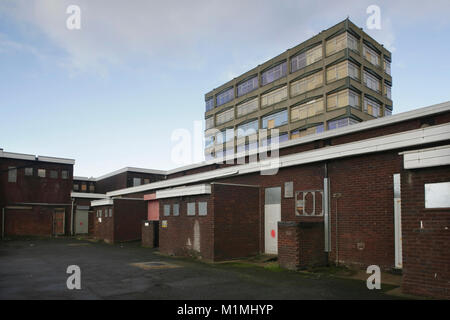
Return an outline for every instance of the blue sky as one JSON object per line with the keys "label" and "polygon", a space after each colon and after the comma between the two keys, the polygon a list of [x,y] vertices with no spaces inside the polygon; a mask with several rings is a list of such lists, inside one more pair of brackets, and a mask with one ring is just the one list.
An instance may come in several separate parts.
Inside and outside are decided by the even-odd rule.
{"label": "blue sky", "polygon": [[[449,80],[450,76],[450,19],[450,2],[436,0],[427,5],[422,1],[285,1],[249,0],[162,1],[74,0],[45,1],[1,0],[0,8],[0,147],[6,151],[75,158],[75,175],[97,176],[122,167],[131,166],[168,170],[177,166],[171,159],[171,151],[176,142],[171,141],[172,132],[179,127],[193,131],[194,122],[203,120],[205,93],[253,67],[341,21],[347,17],[392,51],[393,57],[392,65],[394,114],[450,100]],[[66,25],[66,8],[73,3],[81,8],[81,30],[67,30]],[[366,30],[367,7],[374,4],[381,8],[381,30]]]}

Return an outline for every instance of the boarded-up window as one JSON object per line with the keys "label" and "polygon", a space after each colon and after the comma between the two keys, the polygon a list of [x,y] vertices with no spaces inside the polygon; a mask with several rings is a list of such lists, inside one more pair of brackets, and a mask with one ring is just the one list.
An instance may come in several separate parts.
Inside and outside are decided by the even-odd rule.
{"label": "boarded-up window", "polygon": [[62,170],[61,173],[61,178],[64,179],[68,179],[69,174],[68,170]]}
{"label": "boarded-up window", "polygon": [[225,123],[234,119],[234,108],[231,108],[216,115],[216,121],[217,125],[221,125],[221,124]]}
{"label": "boarded-up window", "polygon": [[170,216],[170,204],[166,204],[165,206],[164,204],[164,216]]}
{"label": "boarded-up window", "polygon": [[195,206],[195,202],[191,202],[187,204],[187,214],[188,216],[192,216],[196,214]]}
{"label": "boarded-up window", "polygon": [[308,118],[319,114],[323,113],[324,109],[323,99],[321,98],[319,99],[313,100],[308,102],[292,108],[291,111],[291,121],[295,121]]}
{"label": "boarded-up window", "polygon": [[173,204],[173,216],[179,216],[179,204],[177,203],[175,204]]}
{"label": "boarded-up window", "polygon": [[58,177],[58,171],[54,170],[50,170],[50,178],[55,179],[59,178]]}
{"label": "boarded-up window", "polygon": [[207,202],[199,202],[198,205],[199,216],[206,216],[207,214]]}
{"label": "boarded-up window", "polygon": [[286,86],[279,89],[274,90],[266,94],[262,95],[261,100],[261,107],[266,107],[282,101],[287,99],[287,88]]}
{"label": "boarded-up window", "polygon": [[425,184],[425,208],[450,208],[450,182],[444,182],[440,183],[435,183]]}
{"label": "boarded-up window", "polygon": [[33,168],[25,168],[25,176],[33,176]]}
{"label": "boarded-up window", "polygon": [[241,104],[237,106],[237,117],[242,116],[258,110],[258,98],[256,98]]}
{"label": "boarded-up window", "polygon": [[133,178],[133,186],[137,186],[141,185],[141,178]]}
{"label": "boarded-up window", "polygon": [[8,182],[16,183],[17,181],[17,169],[14,167],[8,167]]}
{"label": "boarded-up window", "polygon": [[46,176],[46,170],[44,169],[38,169],[38,177],[40,177],[45,178]]}
{"label": "boarded-up window", "polygon": [[291,91],[291,95],[292,97],[317,88],[322,86],[323,84],[323,72],[321,71],[314,74],[308,76],[292,83],[291,83],[290,87]]}

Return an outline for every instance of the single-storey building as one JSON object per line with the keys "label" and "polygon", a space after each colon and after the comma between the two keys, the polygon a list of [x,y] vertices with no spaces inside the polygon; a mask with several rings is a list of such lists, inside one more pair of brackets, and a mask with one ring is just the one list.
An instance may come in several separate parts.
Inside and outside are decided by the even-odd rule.
{"label": "single-storey building", "polygon": [[[419,283],[427,283],[436,290],[424,289],[422,293],[442,297],[449,297],[448,263],[450,254],[445,245],[450,239],[448,218],[450,205],[444,204],[438,208],[427,208],[426,189],[436,183],[450,183],[448,176],[450,161],[450,102],[433,106],[361,123],[281,143],[278,157],[264,159],[259,153],[255,155],[258,161],[249,161],[251,154],[245,154],[245,163],[237,161],[240,155],[225,163],[217,160],[173,170],[167,174],[167,179],[146,185],[108,192],[109,197],[127,196],[142,197],[146,194],[152,194],[159,207],[159,245],[161,252],[178,255],[196,255],[212,261],[236,258],[259,253],[277,254],[281,266],[293,269],[304,268],[314,265],[336,264],[353,265],[364,268],[370,265],[377,265],[384,270],[403,270],[406,292],[419,293],[414,287]],[[410,162],[422,164],[424,155],[429,156],[427,169],[411,168]],[[450,198],[449,190],[443,187],[439,199]],[[425,190],[420,193],[413,193],[408,190]],[[419,252],[424,252],[424,256],[414,256]],[[150,207],[147,202],[147,219]]]}
{"label": "single-storey building", "polygon": [[93,223],[93,234],[94,238],[110,243],[127,241],[140,240],[141,238],[141,224],[144,219],[146,219],[146,204],[144,200],[139,198],[113,198],[109,199],[94,200],[90,203],[95,212],[95,217]]}

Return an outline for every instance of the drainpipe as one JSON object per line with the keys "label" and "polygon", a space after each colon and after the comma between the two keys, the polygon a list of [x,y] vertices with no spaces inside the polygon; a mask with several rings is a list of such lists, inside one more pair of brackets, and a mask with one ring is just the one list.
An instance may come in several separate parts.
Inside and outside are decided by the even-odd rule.
{"label": "drainpipe", "polygon": [[329,209],[330,199],[330,188],[329,183],[327,163],[325,163],[324,166],[324,171],[323,194],[323,201],[324,223],[324,242],[325,246],[324,247],[324,251],[327,252],[327,253],[331,251],[330,238],[331,240],[330,215]]}
{"label": "drainpipe", "polygon": [[335,230],[336,236],[335,234],[336,241],[335,239],[336,245],[336,265],[339,265],[339,261],[338,256],[339,258],[338,241],[338,198],[342,197],[340,193],[335,193],[334,195],[333,193],[333,198],[335,198],[335,207],[336,225]]}
{"label": "drainpipe", "polygon": [[5,223],[5,209],[3,206],[2,211],[2,239],[4,239]]}
{"label": "drainpipe", "polygon": [[74,200],[72,197],[71,212],[71,233],[72,237],[74,233],[73,223],[73,219],[74,207]]}

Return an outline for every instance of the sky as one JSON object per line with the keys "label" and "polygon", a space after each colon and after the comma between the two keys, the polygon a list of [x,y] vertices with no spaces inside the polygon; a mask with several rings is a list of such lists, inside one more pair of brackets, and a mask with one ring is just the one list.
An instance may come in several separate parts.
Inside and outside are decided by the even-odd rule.
{"label": "sky", "polygon": [[[394,114],[450,100],[450,36],[450,1],[367,1],[221,0],[160,1],[146,0],[0,0],[0,147],[6,151],[76,159],[74,174],[78,176],[97,176],[128,166],[166,170],[180,166],[171,155],[178,142],[171,137],[179,129],[191,131],[195,145],[194,124],[204,120],[204,95],[216,87],[349,17],[352,21],[392,52],[393,101]],[[77,5],[81,11],[81,29],[69,30],[65,23],[72,14],[65,12],[70,5]],[[368,29],[366,23],[370,15],[366,11],[370,5],[379,5],[381,16],[381,29]],[[193,150],[189,162],[201,161],[201,148]]]}

